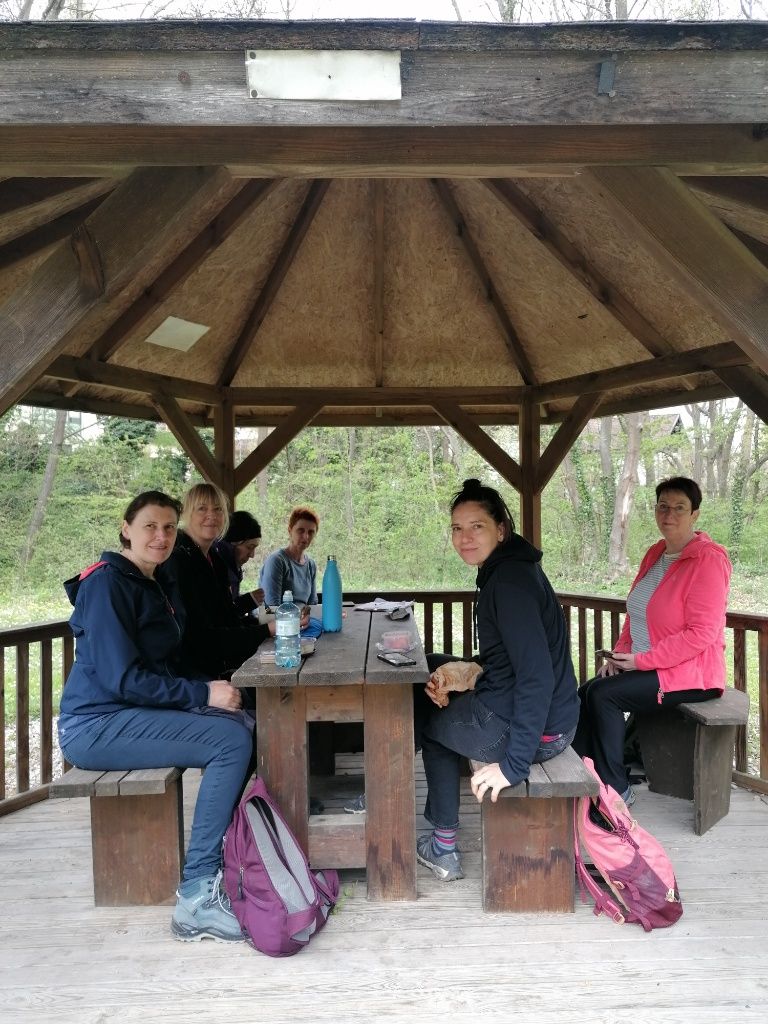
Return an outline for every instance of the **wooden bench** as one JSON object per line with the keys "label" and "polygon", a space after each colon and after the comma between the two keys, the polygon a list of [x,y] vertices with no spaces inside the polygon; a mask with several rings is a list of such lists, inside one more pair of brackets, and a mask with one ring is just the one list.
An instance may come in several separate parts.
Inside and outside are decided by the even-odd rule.
{"label": "wooden bench", "polygon": [[183,857],[182,769],[168,768],[102,772],[71,768],[64,776],[50,783],[49,794],[51,798],[90,797],[94,901],[96,906],[158,905],[171,899],[180,880]]}
{"label": "wooden bench", "polygon": [[700,836],[729,812],[734,745],[737,727],[747,725],[749,701],[748,694],[728,687],[720,698],[700,703],[684,703],[675,708],[661,709],[653,713],[636,715],[639,740],[650,791],[694,801],[694,832]]}
{"label": "wooden bench", "polygon": [[[483,910],[491,912],[573,912],[575,895],[575,865],[573,827],[574,801],[583,795],[596,796],[599,790],[598,782],[588,771],[577,754],[569,747],[558,756],[540,765],[532,765],[529,778],[519,785],[502,790],[496,803],[484,799],[481,807]],[[482,762],[471,761],[473,771],[482,766]]]}

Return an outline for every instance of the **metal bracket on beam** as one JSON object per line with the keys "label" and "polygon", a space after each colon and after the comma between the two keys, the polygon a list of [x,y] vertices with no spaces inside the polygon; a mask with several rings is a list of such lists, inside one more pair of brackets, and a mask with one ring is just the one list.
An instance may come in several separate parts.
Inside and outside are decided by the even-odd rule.
{"label": "metal bracket on beam", "polygon": [[615,88],[615,77],[618,54],[612,54],[610,59],[604,60],[599,67],[599,77],[597,91],[597,95],[607,95],[611,98],[615,97],[616,93]]}

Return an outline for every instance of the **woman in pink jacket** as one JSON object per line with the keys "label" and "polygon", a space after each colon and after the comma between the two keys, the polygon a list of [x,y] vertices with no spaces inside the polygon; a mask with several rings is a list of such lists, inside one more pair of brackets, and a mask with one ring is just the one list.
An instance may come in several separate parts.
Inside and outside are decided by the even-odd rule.
{"label": "woman in pink jacket", "polygon": [[623,757],[626,711],[647,712],[685,702],[702,701],[721,696],[726,683],[724,632],[727,596],[732,566],[725,550],[702,531],[694,530],[702,497],[698,483],[682,476],[662,481],[656,489],[656,523],[663,538],[647,551],[627,599],[627,615],[616,647],[595,678],[580,686],[581,709],[579,725],[573,745],[579,754],[593,758],[599,777],[631,803],[634,799]]}

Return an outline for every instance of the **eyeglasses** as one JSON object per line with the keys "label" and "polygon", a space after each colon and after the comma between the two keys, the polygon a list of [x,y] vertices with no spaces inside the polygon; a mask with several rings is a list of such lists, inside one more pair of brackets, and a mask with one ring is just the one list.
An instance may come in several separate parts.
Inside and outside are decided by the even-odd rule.
{"label": "eyeglasses", "polygon": [[682,505],[671,506],[663,502],[657,504],[655,507],[657,513],[664,515],[670,513],[678,517],[692,512],[692,508]]}

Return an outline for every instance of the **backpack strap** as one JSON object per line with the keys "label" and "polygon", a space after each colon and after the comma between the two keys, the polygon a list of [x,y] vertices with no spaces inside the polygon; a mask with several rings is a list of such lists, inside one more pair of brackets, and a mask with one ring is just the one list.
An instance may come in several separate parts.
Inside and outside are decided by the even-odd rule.
{"label": "backpack strap", "polygon": [[586,796],[574,801],[574,847],[576,874],[579,884],[582,902],[586,902],[586,892],[591,895],[595,903],[594,913],[596,917],[604,913],[617,923],[624,923],[626,919],[623,909],[592,877],[587,869],[582,856],[579,835],[580,811],[583,801],[589,802],[591,798]]}

